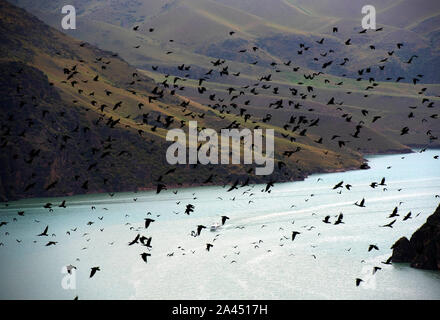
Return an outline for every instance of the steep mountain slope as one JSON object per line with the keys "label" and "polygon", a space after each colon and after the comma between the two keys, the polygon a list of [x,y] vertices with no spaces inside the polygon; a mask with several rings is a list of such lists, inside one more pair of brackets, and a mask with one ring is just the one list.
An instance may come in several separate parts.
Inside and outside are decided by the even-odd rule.
{"label": "steep mountain slope", "polygon": [[[138,49],[136,53],[154,60],[160,60],[159,48],[173,48],[174,52],[184,53],[189,56],[195,53],[211,56],[212,51],[206,50],[208,46],[215,44],[228,50],[228,33],[231,29],[237,33],[233,36],[244,43],[257,43],[262,44],[260,60],[268,62],[272,61],[265,54],[277,58],[292,57],[292,52],[296,52],[300,43],[304,43],[309,46],[323,37],[327,37],[326,47],[321,49],[327,49],[327,42],[341,57],[348,57],[351,61],[343,66],[330,66],[325,72],[340,76],[344,73],[353,76],[359,69],[376,64],[378,56],[384,56],[395,47],[396,42],[405,42],[405,46],[394,55],[389,57],[389,74],[404,76],[404,81],[411,81],[410,75],[424,74],[423,83],[439,83],[440,79],[431,66],[439,67],[440,57],[437,26],[432,22],[440,16],[440,7],[438,3],[427,0],[416,3],[408,0],[396,1],[373,1],[369,3],[377,8],[377,22],[382,31],[364,35],[357,34],[361,29],[360,22],[362,18],[361,8],[366,4],[362,1],[335,0],[330,1],[274,0],[269,1],[259,0],[191,0],[93,1],[77,0],[70,3],[78,9],[78,30],[68,31],[72,36],[83,39],[107,49],[113,50],[122,43],[131,43],[128,32],[134,25],[140,25],[138,41],[144,42],[153,53]],[[62,1],[42,1],[16,0],[12,2],[31,10],[52,26],[60,27]],[[311,63],[312,52],[296,57],[298,65],[305,67],[317,67]],[[414,64],[408,67],[404,62],[413,54],[421,56],[428,64]],[[98,30],[109,33],[118,43],[113,46],[102,37]],[[343,43],[351,37],[353,45],[348,48]],[[371,52],[367,45],[371,42],[376,45],[376,50]],[[380,72],[374,75],[379,80],[386,79]],[[332,33],[332,26],[337,26],[340,32]],[[129,61],[139,66],[132,56]],[[194,57],[186,63],[191,63],[198,60]],[[149,28],[156,28],[154,33],[149,32]],[[168,43],[169,38],[174,40],[173,44]]]}
{"label": "steep mountain slope", "polygon": [[[324,112],[332,113],[337,106],[325,108],[331,96],[345,104],[339,116],[349,114],[348,119],[364,121],[361,111],[366,110],[371,115],[382,117],[380,121],[364,123],[378,134],[402,144],[417,146],[438,145],[440,126],[436,125],[440,90],[437,70],[440,62],[436,18],[440,9],[436,3],[422,3],[418,9],[409,1],[372,1],[377,8],[379,32],[370,31],[359,35],[362,1],[323,1],[275,0],[271,1],[251,0],[212,0],[208,1],[192,0],[93,1],[75,0],[78,16],[77,29],[65,31],[75,37],[115,52],[153,78],[164,80],[163,75],[171,75],[193,80],[194,91],[184,90],[179,93],[201,103],[207,103],[208,91],[203,95],[198,94],[194,83],[203,78],[205,87],[215,91],[218,97],[230,87],[251,85],[270,73],[272,87],[249,99],[243,96],[235,101],[238,109],[245,108],[251,113],[259,114],[268,109],[268,103],[280,99],[302,104],[310,116],[318,117]],[[16,0],[22,6],[29,8],[45,21],[60,29],[62,1],[39,2]],[[370,152],[384,152],[394,148],[382,138],[370,147],[361,149]],[[218,59],[223,59],[231,72],[240,76],[222,76],[212,65]],[[394,21],[403,15],[407,23],[403,26]],[[411,129],[408,134],[401,135],[401,129],[407,126]],[[289,88],[295,88],[300,93],[293,97]],[[322,73],[312,79],[306,77],[318,72]],[[274,87],[280,88],[276,94],[269,93]],[[280,113],[296,111],[285,107]],[[332,26],[338,26],[338,32],[332,32]],[[345,45],[346,39],[351,39],[351,45]],[[180,65],[185,65],[185,70],[178,70]],[[246,106],[240,103],[251,100]],[[309,92],[308,87],[313,87],[313,93]],[[316,133],[324,136],[324,130]],[[397,43],[405,44],[398,49]],[[131,30],[135,26],[139,27],[137,31]]]}
{"label": "steep mountain slope", "polygon": [[[316,143],[321,125],[327,133],[352,133],[354,124],[333,119],[328,106],[319,106],[323,118],[319,120],[315,114],[308,114],[306,110],[288,114],[302,120],[291,123],[297,126],[297,131],[280,125],[286,121],[287,114],[266,110],[250,114],[246,120],[238,109],[204,105],[180,96],[190,79],[170,77],[159,85],[151,78],[132,67],[114,53],[102,50],[69,37],[51,28],[24,11],[2,0],[0,4],[1,78],[0,149],[0,192],[3,200],[35,196],[60,195],[89,192],[110,192],[152,187],[162,183],[166,185],[216,183],[231,183],[238,178],[242,183],[248,178],[252,181],[282,181],[300,179],[311,173],[359,167],[362,162],[362,144],[340,146],[326,138],[322,143]],[[166,148],[171,144],[164,139],[168,128],[185,127],[190,120],[197,120],[200,128],[206,127],[218,129],[233,126],[238,128],[249,127],[273,128],[276,133],[275,151],[276,169],[271,176],[255,176],[251,166],[232,165],[194,166],[169,166],[165,159]],[[404,152],[409,150],[402,145],[386,138],[365,127],[362,132],[379,138],[386,148]],[[260,115],[273,112],[274,121],[264,120]],[[293,156],[286,156],[285,151],[301,150]],[[320,121],[319,126],[311,124]]]}
{"label": "steep mountain slope", "polygon": [[[50,28],[23,11],[1,0],[0,5],[1,22],[0,26],[2,46],[1,73],[1,144],[2,152],[0,158],[1,195],[3,200],[23,197],[105,191],[121,191],[155,186],[158,178],[171,168],[165,160],[166,147],[170,144],[165,142],[163,124],[153,119],[145,119],[148,124],[138,123],[126,117],[130,107],[134,107],[139,110],[138,103],[145,103],[144,113],[151,117],[168,113],[162,109],[182,100],[168,94],[149,103],[148,94],[152,98],[155,85],[150,78],[131,76],[136,70],[110,52],[104,52],[94,47],[86,46]],[[200,166],[195,171],[184,167],[171,177],[163,177],[162,182],[176,185],[180,183],[200,183],[212,174],[222,176],[212,182],[224,181],[228,175],[234,177],[234,172],[241,170],[235,165],[227,168]],[[129,81],[137,82],[130,86],[130,90],[140,90],[136,95],[124,88]],[[119,111],[112,107],[119,101],[124,101]],[[152,127],[160,127],[153,132]]]}

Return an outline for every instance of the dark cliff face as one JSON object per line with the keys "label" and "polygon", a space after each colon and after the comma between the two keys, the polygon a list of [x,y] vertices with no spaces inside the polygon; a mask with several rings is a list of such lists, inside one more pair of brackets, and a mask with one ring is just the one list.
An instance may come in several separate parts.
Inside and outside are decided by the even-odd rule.
{"label": "dark cliff face", "polygon": [[412,236],[410,240],[405,237],[400,238],[393,246],[392,262],[404,262],[411,263],[411,267],[423,269],[436,270],[440,270],[440,204],[434,213],[427,219],[426,223],[417,230]]}

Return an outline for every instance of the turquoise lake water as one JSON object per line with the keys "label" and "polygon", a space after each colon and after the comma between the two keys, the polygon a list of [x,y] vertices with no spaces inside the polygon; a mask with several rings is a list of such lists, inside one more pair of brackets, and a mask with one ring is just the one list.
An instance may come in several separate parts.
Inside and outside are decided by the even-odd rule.
{"label": "turquoise lake water", "polygon": [[[261,192],[265,185],[255,185],[228,192],[222,187],[202,187],[163,191],[158,195],[148,192],[86,195],[52,199],[27,199],[0,206],[0,221],[9,222],[0,229],[0,299],[7,299],[85,299],[440,299],[440,272],[413,269],[405,264],[386,265],[382,263],[391,255],[391,245],[402,236],[410,237],[434,211],[440,200],[434,196],[440,194],[440,161],[433,158],[440,150],[429,150],[410,154],[374,156],[368,157],[371,169],[337,173],[312,175],[304,181],[274,184],[271,193]],[[75,290],[62,289],[64,275],[61,271],[65,265],[75,265]],[[139,233],[151,238],[152,249],[139,245],[127,246]],[[211,232],[208,227],[221,220],[222,214],[231,218],[217,232]],[[379,227],[393,221],[388,217],[397,205],[399,215],[392,228]],[[352,184],[351,190],[332,190],[333,186],[341,181]],[[190,235],[199,224],[207,226],[198,238]],[[374,189],[369,186],[372,181],[380,182],[384,176],[386,185]],[[184,213],[186,205],[192,203],[196,208],[189,216]],[[90,280],[90,269],[96,265],[102,269]],[[148,217],[155,220],[146,231],[143,219]],[[337,215],[342,212],[344,224],[334,225]],[[42,207],[48,202],[54,203],[53,213]],[[144,251],[151,254],[146,264],[140,256]],[[37,237],[49,225],[49,237]],[[354,206],[365,197],[365,208]],[[367,251],[370,244],[378,245],[379,250]],[[355,283],[356,277],[365,280],[358,288]],[[410,211],[412,218],[403,222],[403,217]],[[321,222],[329,214],[331,225]],[[66,199],[66,209],[56,206]],[[214,245],[209,252],[205,250],[207,242]],[[291,240],[292,231],[300,232],[295,239]],[[45,246],[48,241],[57,241],[55,246]],[[374,266],[382,268],[373,275]],[[25,211],[24,216],[18,216],[17,211]]]}

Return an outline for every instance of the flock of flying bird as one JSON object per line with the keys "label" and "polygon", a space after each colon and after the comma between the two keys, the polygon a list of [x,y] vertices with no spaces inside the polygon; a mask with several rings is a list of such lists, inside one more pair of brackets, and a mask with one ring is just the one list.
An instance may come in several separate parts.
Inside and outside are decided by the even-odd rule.
{"label": "flock of flying bird", "polygon": [[[240,74],[231,72],[224,59],[218,59],[211,62],[214,67],[198,80],[197,92],[201,95],[207,95],[212,104],[208,105],[213,109],[220,111],[220,119],[225,119],[225,114],[232,114],[235,109],[238,117],[243,118],[245,122],[252,121],[253,115],[248,112],[246,106],[251,104],[251,99],[246,100],[241,108],[233,101],[241,96],[258,95],[257,86],[261,86],[263,90],[271,89],[273,94],[279,94],[279,88],[268,85],[272,79],[272,74],[261,76],[255,86],[247,85],[240,88],[229,87],[226,91],[229,101],[229,105],[227,105],[224,98],[220,98],[203,86],[203,82],[207,82],[216,71],[220,77],[234,76],[239,78]],[[185,88],[178,84],[186,81],[186,77],[175,76],[173,81],[168,73],[166,79],[155,87],[148,98],[149,104],[153,101],[160,100],[166,95],[175,95]],[[319,125],[320,118],[309,119],[305,116],[291,116],[283,128],[301,136],[306,136],[309,129]],[[146,250],[140,254],[140,259],[147,264],[151,258],[152,238],[141,234],[142,229],[133,227],[129,223],[130,229],[138,232],[134,238],[127,243],[128,246],[138,245]],[[151,114],[147,113],[142,116],[142,124],[148,125],[153,133],[158,127],[169,128],[178,121],[172,116],[158,115],[150,121]],[[244,193],[251,197],[256,195],[255,185],[250,185],[248,178],[244,183],[237,179],[224,186],[229,193],[240,188],[249,187]],[[75,79],[79,72],[76,66],[64,68],[66,79],[62,82],[76,88],[80,85],[80,80]],[[111,109],[115,111],[123,107],[123,101],[116,102],[113,107],[101,104],[94,98],[94,91],[87,94],[92,99],[90,104],[102,112],[106,109]],[[314,99],[316,95],[312,86],[306,86],[306,94],[295,88],[289,88],[291,95],[297,99],[306,100],[309,95]],[[188,109],[189,101],[181,100],[182,114],[187,118],[203,118],[205,114],[198,114]],[[177,169],[173,168],[166,172],[157,179],[156,194],[168,189],[166,185],[162,180],[163,176],[173,174]],[[332,216],[328,215],[322,220],[323,223],[337,225],[344,224],[344,213],[339,213],[332,222]],[[392,221],[379,227],[393,228],[398,216],[398,205],[389,216]],[[290,237],[284,235],[280,240],[287,240],[294,241],[301,237],[301,232],[296,230],[291,232]],[[342,181],[332,188],[337,192],[341,193],[344,188],[349,191],[352,186]],[[198,238],[207,226],[197,225],[190,235]],[[44,208],[53,211],[53,207],[66,208],[66,199],[58,205],[50,203],[45,203]],[[111,129],[120,124],[120,120],[109,117],[105,125]],[[157,221],[158,216],[154,218],[147,217],[142,230],[146,230]],[[284,108],[284,102],[282,98],[272,103],[267,107],[277,109]],[[386,182],[385,177],[379,182],[372,182],[370,188],[382,187],[386,192]],[[351,136],[356,139],[360,134],[365,122],[361,121],[356,126],[356,130]],[[332,97],[326,105],[336,105],[338,109],[342,111],[343,101],[337,101]],[[39,156],[40,150],[32,150],[29,154],[28,164],[32,165],[33,159]],[[295,149],[283,151],[283,156],[288,158],[301,150],[300,146]],[[340,149],[350,141],[339,139],[340,135],[336,134],[330,140],[337,140]],[[310,47],[301,42],[297,55],[306,54]],[[57,237],[50,233],[47,225],[37,237]],[[110,67],[110,61],[106,62],[99,56],[95,61],[100,63],[103,70]],[[270,192],[276,181],[270,180],[260,192]],[[304,79],[313,79],[324,74],[320,71],[309,74],[304,74]],[[370,77],[368,86],[365,90],[372,90],[380,84]],[[90,279],[101,271],[100,266],[92,266],[90,270]],[[187,203],[183,212],[188,215],[194,212],[195,206]],[[427,108],[434,108],[434,102],[424,97],[421,104],[426,104]],[[258,121],[269,123],[272,118],[272,114],[267,114],[263,119],[254,119],[254,123]],[[288,99],[288,105],[298,109],[303,105],[298,102]],[[225,129],[239,128],[240,123],[234,119]],[[133,85],[142,80],[137,73],[133,73],[133,81],[128,85]],[[58,181],[53,181],[45,187],[46,191],[56,188]],[[177,67],[179,71],[190,71],[191,66],[183,64]],[[353,204],[361,208],[367,206],[364,198]],[[379,70],[384,70],[388,58],[384,57],[380,62]],[[360,77],[370,72],[372,67],[357,71]],[[325,62],[322,66],[323,70],[336,63],[332,60]],[[221,226],[228,224],[229,216],[221,216]],[[405,135],[410,132],[410,128],[406,126],[401,129],[400,135]],[[287,139],[291,142],[297,141],[294,136],[283,134],[283,138]],[[437,140],[430,129],[426,134],[431,141]],[[417,84],[423,76],[419,74],[412,79],[413,84]],[[0,221],[0,230],[7,227],[10,221]],[[372,244],[368,247],[368,251],[379,250],[377,244]],[[84,180],[81,187],[87,192],[89,180]],[[206,251],[210,251],[214,247],[214,243],[206,243]],[[58,245],[57,241],[50,240],[44,245],[49,246]],[[104,150],[101,159],[105,157],[106,152],[110,152],[112,140],[110,138],[108,151]],[[212,173],[203,183],[213,182],[214,175]],[[411,211],[403,217],[403,222],[412,218]],[[405,63],[410,64],[418,57],[414,54]],[[96,126],[101,122],[106,122],[103,114],[96,122]],[[252,243],[255,249],[261,245],[262,240]],[[88,172],[96,167],[98,163],[90,163]],[[278,64],[274,62],[270,65],[279,73]],[[31,183],[24,189],[27,191],[34,187],[36,183]],[[291,68],[292,60],[283,63],[285,67]],[[352,121],[350,114],[345,114],[344,118],[348,122]],[[67,135],[60,138],[67,144],[70,139]],[[66,231],[67,236],[76,231],[77,227]],[[97,74],[90,80],[96,82],[101,80]],[[286,165],[283,161],[278,161],[279,170]],[[377,115],[372,118],[371,122],[377,122],[381,117]],[[184,127],[187,123],[182,119],[177,126]],[[323,136],[314,141],[319,144],[323,144]],[[362,109],[362,115],[366,117],[370,111]],[[346,46],[352,45],[350,38],[344,42]],[[357,277],[356,284],[358,287],[363,280]],[[317,45],[322,45],[326,39],[316,41]],[[85,94],[85,89],[78,88],[79,94]],[[70,265],[68,269],[69,273],[77,267]],[[349,61],[346,57],[340,64],[345,65]],[[399,50],[404,44],[398,43],[395,48]],[[260,49],[254,45],[251,50],[255,52]],[[105,94],[110,97],[113,92],[106,90]],[[375,273],[382,268],[375,266],[373,272]],[[403,81],[404,77],[397,77],[396,82]],[[139,31],[140,26],[134,26],[133,31]],[[158,71],[159,66],[152,66],[153,71]],[[20,210],[18,216],[24,216],[25,212]],[[166,255],[171,258],[176,253],[172,252]],[[132,89],[128,89],[133,95],[138,93]],[[414,118],[414,110],[407,117]],[[293,67],[293,72],[298,72],[299,67]],[[437,119],[437,114],[432,114],[431,119]],[[360,169],[368,169],[367,165],[363,164]],[[145,105],[140,103],[137,108],[142,109]],[[142,136],[144,130],[138,130],[138,134]],[[424,93],[427,88],[422,88],[419,93]],[[87,225],[92,226],[95,222],[89,221]],[[335,51],[331,50],[323,55],[325,56]],[[392,56],[395,51],[390,51],[387,55]],[[390,264],[392,260],[388,259],[384,264]],[[129,152],[122,150],[120,156]],[[338,29],[334,27],[332,32],[337,33]],[[154,32],[154,28],[149,28],[148,32]],[[217,234],[212,242],[218,239],[219,234]],[[232,31],[228,34],[232,36],[236,33]],[[370,46],[370,50],[375,50],[375,46]],[[247,49],[242,49],[240,53],[245,53]],[[245,226],[236,226],[238,230]],[[77,132],[80,128],[78,127],[73,131]],[[235,259],[230,263],[238,263]],[[2,129],[8,128],[3,124]],[[366,33],[365,29],[359,33]],[[82,42],[81,47],[87,45]],[[172,54],[172,50],[165,53]],[[100,151],[95,148],[94,153]],[[7,231],[3,235],[10,235]],[[314,229],[313,225],[307,228]],[[258,61],[250,64],[256,65]],[[21,88],[16,88],[18,93]],[[85,126],[84,133],[88,130]],[[17,217],[12,220],[17,222]],[[17,243],[22,242],[17,238]],[[0,246],[5,246],[2,241]],[[134,48],[140,48],[139,44]],[[325,83],[330,82],[326,78]],[[179,191],[173,191],[176,195]],[[377,28],[376,32],[382,30]],[[92,211],[96,209],[93,205]],[[254,201],[249,200],[249,204]],[[178,248],[183,252],[183,248]],[[77,181],[79,176],[75,177]]]}

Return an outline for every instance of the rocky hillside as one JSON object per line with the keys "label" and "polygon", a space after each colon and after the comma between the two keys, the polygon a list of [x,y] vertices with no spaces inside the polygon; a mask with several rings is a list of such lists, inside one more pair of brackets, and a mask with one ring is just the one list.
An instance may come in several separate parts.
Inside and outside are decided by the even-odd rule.
{"label": "rocky hillside", "polygon": [[[325,70],[334,75],[347,74],[357,78],[357,71],[375,63],[388,52],[396,51],[389,55],[388,73],[372,70],[371,76],[381,80],[398,75],[404,77],[403,81],[410,82],[413,74],[423,74],[422,83],[439,83],[439,75],[435,71],[440,64],[438,45],[439,32],[436,26],[440,15],[440,4],[429,0],[371,1],[367,3],[377,8],[377,21],[380,31],[367,35],[368,41],[360,33],[361,9],[366,3],[361,0],[307,1],[303,0],[166,0],[118,1],[77,0],[69,2],[78,9],[78,29],[70,33],[85,40],[88,33],[101,48],[105,44],[118,46],[129,41],[130,35],[123,31],[141,24],[148,49],[145,53],[139,53],[160,62],[160,57],[152,52],[157,50],[158,44],[166,47],[169,38],[175,40],[174,44],[189,57],[195,52],[204,56],[224,58],[240,62],[248,60],[237,54],[233,43],[229,42],[228,31],[236,31],[234,37],[242,48],[257,43],[261,52],[257,53],[261,64],[269,64],[273,58],[292,59],[292,53],[300,49],[301,42],[311,49],[295,57],[295,64],[318,70],[322,63],[309,58],[312,53],[316,56],[330,48],[351,60],[343,65],[334,63]],[[55,27],[60,26],[61,9],[66,3],[60,0],[10,0],[15,4],[30,10]],[[425,63],[408,65],[404,62],[413,54],[426,58]],[[130,46],[124,49],[130,62],[135,61],[138,54],[129,53]],[[400,51],[394,50],[395,42],[404,41],[405,45]],[[316,47],[316,41],[328,37],[321,46]],[[354,44],[349,47],[343,44],[349,37]],[[100,29],[113,36],[108,38],[100,35]],[[377,47],[374,51],[369,48],[369,40]],[[338,26],[338,32],[332,32],[332,26]],[[153,34],[148,31],[150,27],[156,28]],[[251,56],[249,61],[256,58]]]}
{"label": "rocky hillside", "polygon": [[[396,149],[392,141],[409,146],[439,147],[438,106],[440,102],[440,79],[437,70],[440,64],[438,20],[440,16],[440,4],[429,0],[371,1],[377,10],[378,31],[360,33],[361,9],[365,1],[357,0],[310,1],[306,0],[120,0],[116,1],[78,0],[70,2],[77,9],[77,30],[62,30],[60,22],[63,16],[61,9],[66,3],[61,0],[9,0],[39,17],[46,23],[73,37],[117,53],[132,65],[159,82],[164,80],[164,74],[185,78],[185,89],[179,93],[204,105],[219,103],[221,107],[226,106],[232,114],[244,109],[260,118],[264,118],[271,103],[282,100],[291,107],[278,108],[271,121],[281,128],[290,117],[293,105],[301,104],[300,108],[293,111],[300,113],[304,111],[308,117],[321,117],[321,125],[325,122],[341,129],[353,147],[364,153],[381,153]],[[376,131],[368,134],[374,143],[359,139],[351,139],[349,135],[355,130],[346,119],[354,124],[362,121],[367,128]],[[239,92],[249,85],[248,93],[237,98],[225,90],[232,86]],[[270,83],[260,83],[254,95],[251,91],[257,80],[272,74]],[[327,128],[319,126],[312,129],[316,135],[323,136],[328,133]],[[219,59],[227,60],[218,68],[214,68],[212,63]],[[207,89],[203,94],[199,92],[199,79],[205,79],[201,86]],[[332,97],[338,103],[329,107],[327,103]],[[408,134],[400,134],[403,127],[410,128]],[[229,75],[218,73],[228,66]],[[340,103],[344,103],[341,112],[337,112]],[[376,115],[381,117],[379,121],[371,121]],[[368,121],[362,112],[368,112]]]}
{"label": "rocky hillside", "polygon": [[[322,106],[322,119],[304,109],[297,113],[279,115],[273,110],[262,111],[262,115],[226,110],[222,107],[199,104],[181,95],[185,86],[184,79],[169,78],[159,84],[130,65],[113,52],[104,51],[90,44],[76,40],[50,27],[22,9],[0,0],[0,70],[1,74],[0,115],[0,190],[1,200],[41,196],[58,196],[81,193],[127,191],[144,188],[154,188],[158,185],[198,185],[208,183],[221,184],[239,182],[289,181],[302,179],[310,173],[358,168],[363,162],[361,140],[372,146],[381,144],[384,148],[407,153],[408,148],[375,132],[367,127],[363,127],[361,137],[349,136],[356,131],[356,124],[333,114],[332,106]],[[271,128],[275,130],[275,172],[269,176],[255,176],[251,165],[180,166],[176,167],[169,166],[165,159],[166,150],[170,143],[165,141],[166,131],[171,128],[185,128],[190,120],[196,120],[199,126],[218,130],[232,126],[236,128]],[[292,118],[298,119],[285,126],[275,122],[279,117],[286,121]],[[266,115],[267,111],[273,113],[274,122]],[[327,136],[339,135],[339,139],[329,140]],[[326,137],[319,139],[325,133]]]}
{"label": "rocky hillside", "polygon": [[423,269],[436,270],[440,270],[440,204],[434,213],[427,219],[426,223],[417,230],[412,236],[410,240],[405,237],[400,238],[393,246],[392,262],[398,262],[411,263],[411,267]]}

